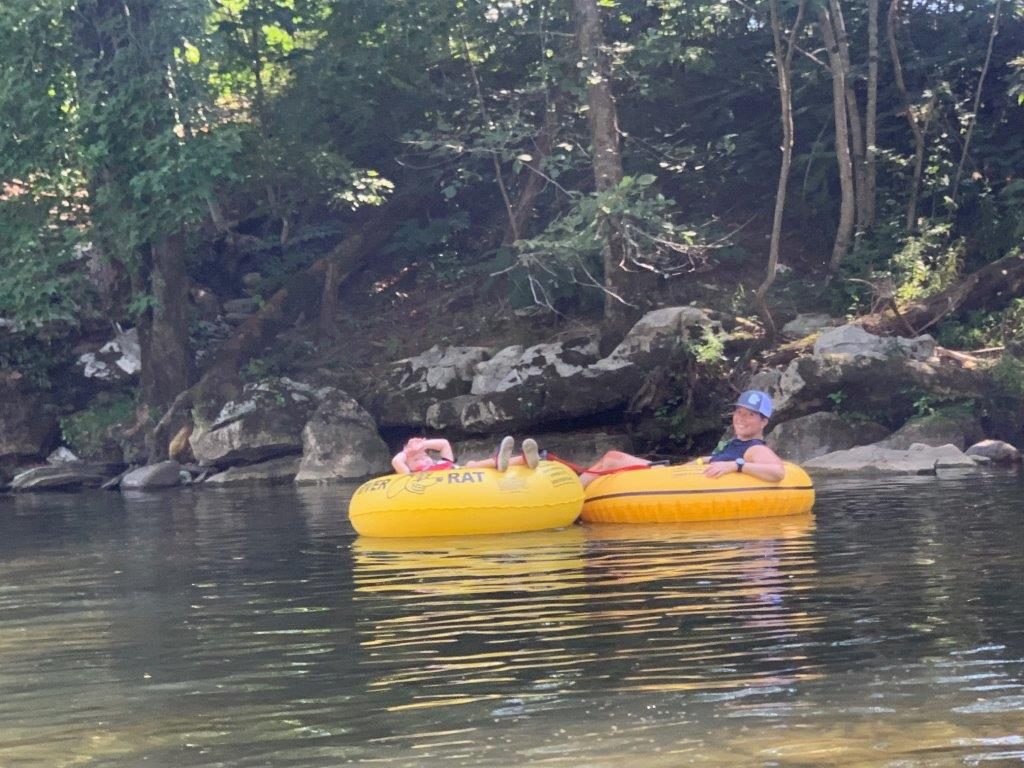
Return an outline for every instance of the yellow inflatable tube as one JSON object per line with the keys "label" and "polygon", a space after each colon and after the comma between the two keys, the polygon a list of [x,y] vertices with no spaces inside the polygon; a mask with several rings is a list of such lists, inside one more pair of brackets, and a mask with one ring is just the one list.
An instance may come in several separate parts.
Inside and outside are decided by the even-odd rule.
{"label": "yellow inflatable tube", "polygon": [[704,466],[689,464],[621,472],[600,477],[587,486],[582,515],[583,521],[618,523],[693,522],[793,515],[810,512],[815,496],[812,480],[803,469],[794,464],[786,463],[786,472],[782,481],[772,484],[744,474],[731,473],[718,478],[706,478],[703,474]]}
{"label": "yellow inflatable tube", "polygon": [[360,535],[372,537],[410,537],[490,534],[534,531],[564,527],[573,523],[580,514],[583,501],[583,491],[577,475],[562,464],[544,461],[534,470],[516,465],[503,472],[492,469],[457,468],[405,475],[390,475],[368,481],[357,489],[349,504],[349,520]]}

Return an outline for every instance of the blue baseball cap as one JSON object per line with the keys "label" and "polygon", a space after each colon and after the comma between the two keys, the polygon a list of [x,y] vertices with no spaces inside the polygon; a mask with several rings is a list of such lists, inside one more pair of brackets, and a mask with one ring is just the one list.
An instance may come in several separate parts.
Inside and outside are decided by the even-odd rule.
{"label": "blue baseball cap", "polygon": [[757,390],[748,390],[741,394],[735,404],[736,406],[743,407],[760,414],[766,418],[770,418],[773,411],[773,405],[771,397],[765,392]]}

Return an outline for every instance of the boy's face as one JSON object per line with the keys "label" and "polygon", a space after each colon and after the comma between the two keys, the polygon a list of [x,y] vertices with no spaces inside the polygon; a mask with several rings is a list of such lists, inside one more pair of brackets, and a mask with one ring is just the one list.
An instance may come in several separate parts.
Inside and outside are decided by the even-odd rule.
{"label": "boy's face", "polygon": [[409,439],[405,445],[404,449],[406,453],[416,453],[424,450],[425,438],[419,437],[414,437]]}
{"label": "boy's face", "polygon": [[742,406],[736,406],[733,411],[732,420],[734,431],[737,437],[742,440],[746,440],[759,435],[762,431],[768,420],[759,413]]}

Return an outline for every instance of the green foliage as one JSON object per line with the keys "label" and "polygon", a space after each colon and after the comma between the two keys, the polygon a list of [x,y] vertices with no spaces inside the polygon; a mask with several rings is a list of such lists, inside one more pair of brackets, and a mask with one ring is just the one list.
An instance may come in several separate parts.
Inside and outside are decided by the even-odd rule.
{"label": "green foliage", "polygon": [[1004,355],[993,369],[993,378],[998,386],[999,394],[1019,402],[1024,401],[1024,359],[1013,355]]}
{"label": "green foliage", "polygon": [[15,371],[21,375],[36,389],[50,390],[61,377],[60,367],[71,355],[72,339],[69,328],[61,328],[66,332],[56,334],[50,333],[57,326],[49,326],[44,333],[27,332],[17,333],[0,330],[0,370]]}
{"label": "green foliage", "polygon": [[840,416],[846,421],[853,424],[879,421],[884,420],[883,414],[870,412],[859,407],[855,407],[848,393],[842,390],[837,390],[828,394],[827,398],[830,402],[832,412]]}
{"label": "green foliage", "polygon": [[724,362],[724,342],[723,337],[709,331],[704,333],[703,337],[691,346],[698,363],[709,366]]}
{"label": "green foliage", "polygon": [[923,230],[920,235],[907,237],[902,248],[891,257],[891,272],[895,282],[897,302],[901,304],[926,298],[940,292],[954,283],[960,274],[964,245],[962,239],[949,243],[950,225],[938,224]]}
{"label": "green foliage", "polygon": [[575,196],[571,207],[536,237],[521,240],[516,243],[519,264],[531,275],[538,290],[535,299],[539,304],[552,305],[549,287],[560,282],[600,289],[603,277],[601,254],[607,240],[608,227],[616,229],[631,265],[669,277],[693,271],[707,260],[707,247],[701,243],[699,233],[692,228],[674,222],[673,205],[661,194],[652,190],[656,177],[650,173],[635,177],[627,176],[616,187],[601,193]]}
{"label": "green foliage", "polygon": [[75,326],[88,299],[78,233],[56,220],[53,208],[60,205],[48,194],[43,194],[34,200],[32,191],[27,191],[12,199],[0,201],[0,251],[3,255],[3,268],[0,272],[0,316],[7,320],[10,328],[16,331],[41,329],[45,326],[56,324]]}
{"label": "green foliage", "polygon": [[[664,275],[682,275],[711,255],[705,228],[684,222],[770,218],[779,157],[778,94],[763,6],[707,0],[600,0],[627,175],[618,189],[594,195],[589,130],[569,4],[520,0],[477,4],[448,0],[176,0],[172,2],[75,3],[71,0],[5,0],[0,7],[0,317],[13,327],[48,334],[98,311],[98,299],[86,288],[82,244],[91,243],[130,273],[135,313],[149,310],[146,257],[150,245],[184,233],[193,245],[192,278],[216,271],[227,241],[244,234],[244,268],[259,268],[269,290],[312,260],[401,185],[433,184],[438,198],[383,251],[379,266],[398,274],[414,258],[455,279],[496,249],[508,215],[530,180],[543,179],[520,243],[496,256],[522,266],[510,278],[523,300],[584,311],[600,304],[601,257],[609,226],[619,227],[632,266]],[[900,302],[932,295],[962,274],[999,258],[1024,236],[1021,14],[1005,14],[978,116],[969,115],[991,24],[991,0],[967,0],[958,4],[914,4],[899,31],[912,107],[920,117],[932,103],[917,224],[908,232],[904,222],[913,148],[887,54],[880,58],[878,225],[859,236],[843,276],[866,281],[892,280]],[[826,261],[838,203],[830,77],[808,57],[796,56],[793,76],[797,140],[785,227],[811,266]],[[840,279],[828,289],[833,312],[864,311],[874,303],[871,286]],[[715,250],[722,273],[749,269],[763,251],[756,225],[744,234],[745,251]],[[1004,335],[1003,319],[982,313],[941,331],[979,342]],[[858,83],[866,63],[864,5],[846,3],[844,7]],[[958,200],[949,200],[967,123],[978,118]],[[778,282],[774,295],[795,306],[810,301],[809,282]],[[805,51],[821,46],[812,12],[795,38]],[[781,4],[788,23],[795,17],[793,3]]]}
{"label": "green foliage", "polygon": [[286,376],[294,372],[296,368],[311,357],[315,350],[313,343],[308,342],[282,344],[269,349],[263,356],[251,358],[240,370],[240,375],[243,381],[253,383]]}
{"label": "green foliage", "polygon": [[685,441],[691,429],[692,414],[684,406],[684,399],[679,396],[668,399],[655,410],[655,417],[661,424],[663,430],[673,442]]}
{"label": "green foliage", "polygon": [[135,403],[133,397],[126,395],[100,396],[88,409],[71,414],[60,419],[60,426],[64,442],[81,458],[86,458],[100,454],[113,438],[115,430],[129,425],[135,419]]}
{"label": "green foliage", "polygon": [[940,421],[951,419],[955,420],[972,417],[977,413],[977,403],[973,398],[952,397],[936,393],[920,386],[913,386],[900,389],[895,395],[893,400],[898,406],[906,403],[909,408],[909,414],[907,418],[911,417],[925,422]]}
{"label": "green foliage", "polygon": [[970,350],[993,347],[1004,346],[1012,350],[1024,348],[1024,299],[1014,299],[1003,309],[995,312],[980,310],[971,311],[961,318],[947,320],[939,325],[936,335],[939,343],[949,348]]}

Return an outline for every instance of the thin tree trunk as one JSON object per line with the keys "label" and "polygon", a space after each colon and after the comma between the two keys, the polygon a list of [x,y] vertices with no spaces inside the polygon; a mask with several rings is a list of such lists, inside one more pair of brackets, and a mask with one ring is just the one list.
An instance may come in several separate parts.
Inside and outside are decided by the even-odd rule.
{"label": "thin tree trunk", "polygon": [[841,59],[829,11],[824,7],[820,11],[820,26],[828,54],[832,76],[833,94],[833,107],[835,123],[835,144],[841,191],[840,217],[832,253],[829,264],[830,270],[835,271],[847,254],[852,243],[855,220],[855,191],[846,106],[846,93],[845,70]]}
{"label": "thin tree trunk", "polygon": [[855,92],[848,34],[846,28],[840,0],[829,0],[832,27],[838,48],[839,57],[843,70],[844,92],[849,131],[854,182],[856,222],[859,229],[866,229],[865,216],[868,205],[866,197],[867,185],[865,177],[866,173],[866,155],[865,138],[858,101]]}
{"label": "thin tree trunk", "polygon": [[788,183],[791,168],[794,131],[792,108],[791,77],[792,56],[795,48],[795,39],[801,25],[804,9],[804,1],[800,0],[795,23],[784,46],[782,36],[782,23],[779,15],[778,0],[769,0],[769,9],[780,98],[780,113],[783,135],[781,150],[782,154],[773,219],[768,262],[765,279],[757,289],[755,299],[771,338],[776,336],[776,328],[766,300],[767,293],[774,281],[778,264],[782,224]]}
{"label": "thin tree trunk", "polygon": [[[330,338],[334,333],[334,326],[337,313],[340,286],[346,279],[387,241],[401,221],[415,215],[424,205],[426,198],[422,192],[414,191],[396,195],[369,221],[353,231],[324,258],[314,263],[306,272],[315,273],[322,282],[319,299],[308,303],[304,307],[307,319],[311,319],[314,312],[318,313],[318,330],[323,335]],[[241,335],[251,319],[240,330],[236,337]]]}
{"label": "thin tree trunk", "polygon": [[[916,230],[918,198],[922,174],[925,149],[925,134],[914,112],[905,83],[896,35],[899,18],[899,0],[891,0],[887,20],[887,37],[893,68],[894,78],[901,101],[902,107],[913,136],[915,150],[911,188],[908,198],[906,214],[906,229],[911,232]],[[933,94],[927,113],[931,112],[931,106],[936,101]]]}
{"label": "thin tree trunk", "polygon": [[[490,154],[497,184],[506,210],[508,225],[513,231],[513,242],[519,239],[518,223],[513,208],[513,204],[503,176],[499,152],[493,149]],[[467,36],[464,31],[460,28],[465,56],[478,101],[480,115],[485,129],[491,122],[486,105],[483,89],[472,56]]]}
{"label": "thin tree trunk", "polygon": [[1002,0],[996,0],[994,15],[983,66],[980,73],[968,126],[964,140],[963,148],[955,176],[950,196],[954,210],[963,173],[964,165],[969,154],[970,144],[976,124],[984,84],[991,60],[994,42],[998,32]]}
{"label": "thin tree trunk", "polygon": [[876,215],[877,176],[876,157],[879,50],[878,41],[878,22],[879,0],[868,0],[868,64],[867,101],[865,127],[865,147],[864,201],[865,205],[863,223],[864,229],[873,229]]}
{"label": "thin tree trunk", "polygon": [[[596,0],[573,0],[575,11],[576,34],[581,60],[582,73],[586,84],[595,184],[598,194],[615,188],[623,178],[616,107],[612,91],[610,71],[603,50],[603,37],[600,13]],[[626,325],[628,306],[621,297],[625,294],[624,245],[619,222],[609,216],[604,222],[605,242],[603,249],[603,261],[605,294],[604,323],[611,336]]]}
{"label": "thin tree trunk", "polygon": [[542,126],[534,143],[535,151],[531,153],[531,159],[525,163],[527,177],[521,188],[514,205],[503,238],[502,245],[510,245],[522,237],[533,210],[536,199],[549,181],[542,171],[542,166],[545,159],[550,156],[559,127],[557,102],[553,99],[546,107]]}

